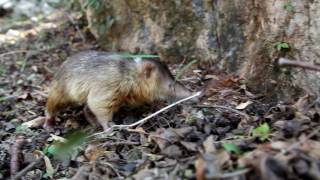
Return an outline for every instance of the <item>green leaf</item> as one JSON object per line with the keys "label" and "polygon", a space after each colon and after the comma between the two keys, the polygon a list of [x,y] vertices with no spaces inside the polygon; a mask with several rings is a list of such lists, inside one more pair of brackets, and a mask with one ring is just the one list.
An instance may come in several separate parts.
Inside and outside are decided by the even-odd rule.
{"label": "green leaf", "polygon": [[202,108],[202,110],[204,113],[208,113],[209,111],[209,109],[207,108]]}
{"label": "green leaf", "polygon": [[290,46],[286,43],[282,43],[281,46],[281,48],[286,49],[290,48],[288,47]]}
{"label": "green leaf", "polygon": [[255,137],[260,137],[258,138],[262,141],[266,141],[265,140],[269,139],[270,133],[270,128],[268,124],[266,123],[264,123],[262,124],[256,128],[254,130],[253,128],[252,135]]}
{"label": "green leaf", "polygon": [[0,76],[2,76],[5,72],[6,74],[6,69],[4,67],[0,66]]}
{"label": "green leaf", "polygon": [[0,97],[0,103],[4,102],[6,99],[6,97]]}
{"label": "green leaf", "polygon": [[68,157],[76,156],[75,155],[79,153],[79,148],[87,141],[88,137],[87,133],[81,132],[81,131],[69,135],[66,137],[67,141],[65,142],[56,141],[46,149],[47,153],[50,154],[51,154],[57,159],[63,160],[68,159]]}
{"label": "green leaf", "polygon": [[289,49],[290,47],[288,43],[284,42],[279,42],[275,43],[275,48],[279,51],[283,50],[284,49]]}
{"label": "green leaf", "polygon": [[190,115],[188,115],[185,120],[188,125],[192,125],[195,121],[195,119]]}
{"label": "green leaf", "polygon": [[120,57],[125,58],[159,58],[159,55],[155,55],[145,54],[134,55],[129,53],[124,53],[120,54]]}
{"label": "green leaf", "polygon": [[289,11],[289,12],[293,12],[295,8],[292,4],[288,3],[287,3],[283,5],[283,9]]}
{"label": "green leaf", "polygon": [[44,156],[45,165],[46,169],[46,173],[42,176],[45,178],[50,177],[52,180],[53,174],[54,176],[55,171],[51,163],[50,159],[46,156]]}
{"label": "green leaf", "polygon": [[27,131],[29,129],[27,125],[18,125],[16,128],[16,133],[21,133]]}
{"label": "green leaf", "polygon": [[231,153],[236,153],[234,154],[240,155],[242,153],[240,149],[237,145],[230,143],[223,143],[223,148],[227,151]]}

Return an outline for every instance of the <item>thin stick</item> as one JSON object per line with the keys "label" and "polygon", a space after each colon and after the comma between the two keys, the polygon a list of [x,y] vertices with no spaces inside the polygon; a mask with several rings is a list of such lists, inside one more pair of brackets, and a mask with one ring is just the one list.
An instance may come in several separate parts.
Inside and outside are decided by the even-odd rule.
{"label": "thin stick", "polygon": [[112,132],[115,129],[119,129],[132,128],[136,126],[144,123],[148,120],[163,112],[183,102],[191,99],[201,95],[201,92],[198,92],[193,95],[186,98],[182,99],[167,106],[152,114],[134,123],[127,125],[114,125],[109,128],[106,130],[105,131],[93,134],[92,136],[95,136]]}
{"label": "thin stick", "polygon": [[229,178],[237,176],[244,174],[245,174],[251,170],[252,169],[246,168],[245,169],[239,170],[232,172],[226,173],[219,175],[218,174],[219,178]]}
{"label": "thin stick", "polygon": [[198,105],[194,107],[205,108],[218,108],[225,109],[236,113],[240,115],[241,115],[247,119],[245,120],[250,120],[250,118],[247,114],[237,110],[233,109],[229,107],[218,105]]}
{"label": "thin stick", "polygon": [[33,50],[14,50],[16,51],[12,51],[0,54],[0,58],[5,56],[8,55],[19,53],[24,53],[32,51]]}
{"label": "thin stick", "polygon": [[318,65],[313,64],[299,61],[296,61],[290,60],[286,58],[281,58],[278,60],[278,64],[281,66],[287,66],[298,67],[302,68],[316,71],[320,71],[320,66]]}
{"label": "thin stick", "polygon": [[12,152],[10,164],[10,173],[12,177],[19,171],[22,163],[23,163],[23,159],[22,148],[24,144],[26,141],[24,136],[17,136],[14,144],[11,149]]}
{"label": "thin stick", "polygon": [[38,50],[15,50],[8,52],[0,54],[0,61],[2,57],[13,54],[22,53],[38,53],[43,51],[47,51],[57,48],[66,44],[68,43],[61,43],[63,44],[59,44],[53,47],[40,49]]}
{"label": "thin stick", "polygon": [[10,179],[14,180],[18,180],[22,178],[21,177],[25,175],[25,174],[31,170],[39,163],[43,160],[43,157],[39,157],[38,159],[31,163],[26,167],[15,175],[15,176]]}

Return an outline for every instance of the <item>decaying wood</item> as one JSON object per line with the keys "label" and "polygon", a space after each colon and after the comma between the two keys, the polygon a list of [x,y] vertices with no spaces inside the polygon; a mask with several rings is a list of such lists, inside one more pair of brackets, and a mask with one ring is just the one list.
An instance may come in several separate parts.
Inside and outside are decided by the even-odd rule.
{"label": "decaying wood", "polygon": [[25,137],[23,136],[17,136],[16,139],[15,143],[12,147],[11,152],[12,150],[10,165],[10,170],[11,176],[14,176],[20,169],[23,162],[23,160],[22,147],[25,142]]}

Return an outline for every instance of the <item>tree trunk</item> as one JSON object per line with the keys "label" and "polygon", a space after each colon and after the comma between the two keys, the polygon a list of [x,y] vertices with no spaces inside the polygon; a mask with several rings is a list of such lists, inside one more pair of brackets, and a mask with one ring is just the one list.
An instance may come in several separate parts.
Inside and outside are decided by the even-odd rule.
{"label": "tree trunk", "polygon": [[[320,72],[311,71],[295,68],[279,68],[276,62],[279,57],[285,57],[296,60],[314,63],[320,63],[320,31],[316,29],[320,24],[320,0],[311,0],[307,1],[295,0],[288,1],[284,0],[263,1],[259,0],[172,0],[165,1],[160,0],[101,0],[99,6],[88,7],[86,13],[90,28],[95,37],[99,40],[106,50],[117,50],[133,52],[158,53],[164,61],[178,61],[185,57],[210,62],[227,71],[235,73],[245,78],[249,87],[263,93],[277,94],[281,97],[291,97],[304,91],[315,95],[319,95],[320,83]],[[289,45],[290,49],[284,46]]]}

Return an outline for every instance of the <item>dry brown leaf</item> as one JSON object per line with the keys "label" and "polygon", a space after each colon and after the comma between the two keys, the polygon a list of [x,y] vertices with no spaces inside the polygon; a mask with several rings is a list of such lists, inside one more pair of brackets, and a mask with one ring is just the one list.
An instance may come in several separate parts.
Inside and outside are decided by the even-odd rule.
{"label": "dry brown leaf", "polygon": [[64,127],[74,129],[78,129],[80,126],[79,121],[78,121],[74,119],[68,119],[65,124]]}
{"label": "dry brown leaf", "polygon": [[246,101],[248,102],[238,104],[235,108],[239,110],[243,110],[244,109],[249,105],[253,103],[253,102],[249,100],[250,101]]}
{"label": "dry brown leaf", "polygon": [[27,127],[30,128],[37,128],[43,125],[45,121],[46,117],[41,116],[39,117],[38,117],[32,120],[22,123],[22,125]]}

